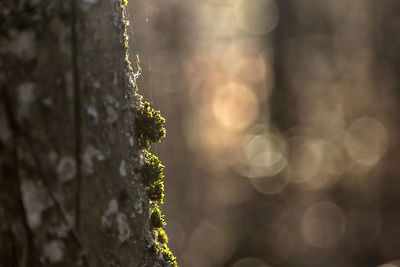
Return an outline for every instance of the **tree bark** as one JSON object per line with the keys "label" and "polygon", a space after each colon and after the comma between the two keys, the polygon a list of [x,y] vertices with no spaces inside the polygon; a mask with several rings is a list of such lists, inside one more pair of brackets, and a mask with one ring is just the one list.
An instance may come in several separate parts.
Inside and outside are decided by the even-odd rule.
{"label": "tree bark", "polygon": [[155,204],[149,201],[139,170],[143,163],[145,154],[136,135],[135,112],[141,104],[141,97],[136,94],[135,78],[128,59],[124,0],[2,0],[0,4],[0,72],[1,99],[0,104],[0,266],[169,266],[165,259],[154,251],[154,230],[150,222],[150,213]]}

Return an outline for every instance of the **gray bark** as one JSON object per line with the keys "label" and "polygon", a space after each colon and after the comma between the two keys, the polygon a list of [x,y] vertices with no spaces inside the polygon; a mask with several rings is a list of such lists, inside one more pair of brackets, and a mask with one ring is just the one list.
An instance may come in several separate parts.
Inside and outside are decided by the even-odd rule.
{"label": "gray bark", "polygon": [[141,159],[135,136],[134,107],[139,100],[131,71],[126,60],[124,9],[119,0],[2,0],[0,4],[0,82],[1,90],[0,113],[0,266],[161,266],[163,261],[150,250],[153,238],[149,220],[151,207],[139,175],[134,172]]}

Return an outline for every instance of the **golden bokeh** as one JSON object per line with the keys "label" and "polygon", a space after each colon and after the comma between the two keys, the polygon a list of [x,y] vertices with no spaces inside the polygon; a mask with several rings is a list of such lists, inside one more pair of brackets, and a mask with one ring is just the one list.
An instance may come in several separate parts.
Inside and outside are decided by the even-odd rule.
{"label": "golden bokeh", "polygon": [[229,83],[215,89],[212,93],[212,109],[213,115],[217,122],[224,127],[233,130],[242,130],[249,126],[256,120],[259,111],[257,98],[251,89],[243,85],[234,83]]}
{"label": "golden bokeh", "polygon": [[295,1],[253,0],[156,1],[149,0],[147,32],[150,42],[148,55],[150,75],[149,84],[153,91],[150,96],[166,117],[168,134],[164,143],[157,147],[166,165],[166,214],[172,225],[170,232],[171,247],[175,249],[181,266],[211,267],[216,266],[248,267],[285,266],[340,266],[347,267],[396,265],[395,259],[400,259],[399,241],[400,172],[398,168],[398,143],[399,72],[400,6],[396,0],[375,1],[353,0],[317,0]]}

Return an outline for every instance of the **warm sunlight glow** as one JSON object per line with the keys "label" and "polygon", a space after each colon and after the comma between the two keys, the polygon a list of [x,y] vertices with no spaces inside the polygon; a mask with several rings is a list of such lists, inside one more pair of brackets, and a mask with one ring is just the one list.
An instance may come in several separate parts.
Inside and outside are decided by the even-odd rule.
{"label": "warm sunlight glow", "polygon": [[253,123],[257,116],[259,111],[258,102],[255,95],[251,89],[243,85],[234,83],[228,83],[219,88],[215,88],[212,105],[212,109],[214,117],[221,125],[230,129],[241,130]]}

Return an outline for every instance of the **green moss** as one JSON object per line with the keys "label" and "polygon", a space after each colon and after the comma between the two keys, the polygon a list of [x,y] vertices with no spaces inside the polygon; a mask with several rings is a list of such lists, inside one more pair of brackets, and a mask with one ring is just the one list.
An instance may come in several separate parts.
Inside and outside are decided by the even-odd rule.
{"label": "green moss", "polygon": [[162,229],[158,229],[157,234],[157,241],[162,244],[167,244],[168,242],[168,237],[164,230]]}
{"label": "green moss", "polygon": [[160,256],[166,264],[162,266],[168,266],[177,267],[177,262],[176,258],[170,250],[167,245],[168,241],[168,238],[164,230],[160,228],[154,231],[153,230],[155,241],[154,245],[151,248],[151,252]]}
{"label": "green moss", "polygon": [[169,265],[170,266],[177,267],[177,262],[176,258],[171,251],[167,248],[163,250],[162,249],[161,254],[163,258]]}
{"label": "green moss", "polygon": [[137,111],[136,116],[136,126],[137,124],[136,134],[138,138],[139,144],[139,148],[144,148],[149,149],[151,144],[155,142],[160,142],[163,137],[165,137],[166,131],[164,127],[165,119],[161,116],[160,111],[157,111],[150,107],[150,103],[146,101],[143,104],[141,108]]}
{"label": "green moss", "polygon": [[121,0],[121,6],[123,7],[127,5],[128,4],[128,0]]}
{"label": "green moss", "polygon": [[126,61],[128,70],[131,74],[133,71],[133,69],[130,62],[128,58],[128,55],[126,59]]}
{"label": "green moss", "polygon": [[164,177],[163,171],[164,167],[161,163],[157,156],[154,155],[147,151],[145,151],[145,160],[144,164],[139,170],[143,179],[143,183],[147,186],[155,186],[157,182],[162,180]]}
{"label": "green moss", "polygon": [[151,226],[154,228],[160,228],[166,225],[165,221],[164,220],[164,215],[162,215],[160,210],[157,205],[156,205],[152,211],[150,217]]}
{"label": "green moss", "polygon": [[158,181],[156,181],[154,185],[152,185],[147,189],[147,193],[150,200],[154,202],[159,202],[162,204],[163,204],[164,192],[164,183],[160,180]]}
{"label": "green moss", "polygon": [[[163,203],[164,193],[164,185],[163,180],[164,176],[163,171],[164,167],[158,157],[148,151],[152,143],[161,141],[166,132],[164,127],[165,119],[161,116],[160,112],[151,108],[149,102],[144,102],[140,108],[136,111],[136,133],[139,149],[144,149],[145,157],[144,165],[140,167],[139,171],[143,179],[143,183],[146,187],[147,196],[151,202]],[[162,227],[166,225],[164,218],[158,206],[156,204],[150,215],[150,222],[154,237],[154,244],[150,249],[152,253],[156,254],[163,259],[164,265],[162,266],[170,266],[177,267],[177,260],[167,246],[168,238]]]}
{"label": "green moss", "polygon": [[150,253],[154,254],[158,254],[163,260],[165,264],[165,265],[162,266],[169,267],[178,267],[176,258],[170,250],[165,244],[156,243],[150,247]]}
{"label": "green moss", "polygon": [[163,171],[164,167],[158,157],[152,154],[146,150],[145,153],[145,160],[144,165],[137,171],[140,172],[143,179],[143,182],[146,187],[148,197],[151,201],[156,202],[163,203],[164,193],[164,187],[163,180],[164,176]]}

